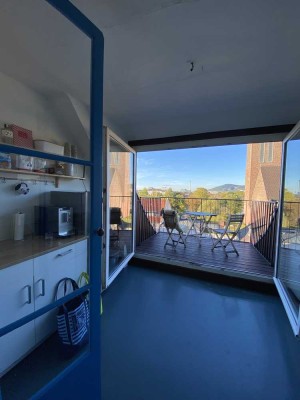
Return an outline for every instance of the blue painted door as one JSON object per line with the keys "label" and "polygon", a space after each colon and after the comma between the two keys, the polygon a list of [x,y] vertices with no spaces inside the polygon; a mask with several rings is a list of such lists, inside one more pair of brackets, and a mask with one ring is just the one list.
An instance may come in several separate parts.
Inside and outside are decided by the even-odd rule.
{"label": "blue painted door", "polygon": [[[0,363],[0,399],[99,399],[101,394],[100,369],[100,318],[102,225],[102,104],[103,90],[103,37],[101,32],[67,0],[36,0],[34,8],[22,3],[19,10],[5,9],[7,18],[14,17],[19,35],[15,43],[25,42],[22,55],[24,62],[16,66],[14,79],[5,75],[8,103],[13,104],[15,120],[10,119],[7,126],[2,128],[0,146],[2,182],[0,197],[2,208],[8,211],[1,213],[1,220],[9,224],[12,217],[14,222],[12,237],[5,237],[7,229],[0,229],[1,281],[0,351],[2,359]],[[65,305],[72,307],[79,298],[86,300],[89,317],[72,318],[70,323],[86,327],[85,341],[75,348],[67,347],[63,337],[56,333],[56,313]],[[57,286],[58,282],[65,277],[74,279],[80,288],[72,287],[69,282]],[[7,56],[12,61],[18,47]]]}

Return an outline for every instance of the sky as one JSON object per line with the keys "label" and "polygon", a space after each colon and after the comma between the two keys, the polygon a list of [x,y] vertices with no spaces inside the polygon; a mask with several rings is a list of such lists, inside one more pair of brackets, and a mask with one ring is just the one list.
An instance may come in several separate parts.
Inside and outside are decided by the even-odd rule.
{"label": "sky", "polygon": [[288,142],[287,153],[286,171],[285,180],[285,187],[293,193],[300,193],[300,160],[299,156],[300,152],[300,143],[299,139],[297,140],[292,140]]}
{"label": "sky", "polygon": [[245,185],[246,155],[247,145],[226,145],[228,146],[206,147],[189,149],[169,150],[150,152],[137,152],[137,188],[141,189],[145,187],[166,188],[170,187],[174,190],[182,190],[180,189],[194,190],[198,187],[204,187],[208,189],[227,183]]}

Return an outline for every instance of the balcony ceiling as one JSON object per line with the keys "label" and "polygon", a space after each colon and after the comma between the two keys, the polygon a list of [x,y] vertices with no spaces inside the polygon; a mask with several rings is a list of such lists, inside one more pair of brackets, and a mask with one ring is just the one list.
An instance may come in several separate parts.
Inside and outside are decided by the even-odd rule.
{"label": "balcony ceiling", "polygon": [[[74,4],[103,31],[105,42],[104,118],[106,123],[126,140],[132,140],[181,135],[213,131],[295,123],[300,117],[300,26],[299,22],[300,2],[296,0],[281,1],[271,0],[234,1],[213,0],[73,0]],[[1,0],[0,43],[7,50],[0,70],[44,90],[63,90],[88,103],[89,43],[61,18],[54,15],[49,6],[38,0]],[[18,49],[17,54],[9,51],[9,46]],[[20,59],[25,60],[24,64],[20,69]],[[192,72],[190,61],[195,64]]]}
{"label": "balcony ceiling", "polygon": [[[128,140],[189,134],[208,131],[293,123],[300,119],[300,26],[299,21],[300,1],[253,0],[249,1],[198,0],[73,0],[74,4],[79,8],[103,31],[105,39],[105,115],[115,129],[125,134]],[[189,61],[194,61],[194,70],[190,71]]]}

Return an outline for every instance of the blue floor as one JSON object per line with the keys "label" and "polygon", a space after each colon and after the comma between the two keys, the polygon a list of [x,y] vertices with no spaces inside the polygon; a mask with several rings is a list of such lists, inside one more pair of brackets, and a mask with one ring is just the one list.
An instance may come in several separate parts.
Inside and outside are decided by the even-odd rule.
{"label": "blue floor", "polygon": [[104,311],[102,318],[102,400],[264,400],[300,400],[300,342],[293,335],[283,308],[278,297],[208,282],[192,278],[155,270],[133,266],[128,266],[103,295]]}

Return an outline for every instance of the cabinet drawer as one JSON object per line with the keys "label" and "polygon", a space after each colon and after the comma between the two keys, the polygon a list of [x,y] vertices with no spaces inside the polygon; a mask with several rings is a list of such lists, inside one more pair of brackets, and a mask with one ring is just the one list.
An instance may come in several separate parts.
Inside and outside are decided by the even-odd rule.
{"label": "cabinet drawer", "polygon": [[55,290],[59,280],[65,277],[72,277],[72,271],[74,268],[74,264],[76,260],[75,245],[71,245],[41,256],[34,259],[34,286],[35,308],[36,310],[54,301],[55,299]]}
{"label": "cabinet drawer", "polygon": [[[57,284],[60,279],[67,277],[71,278],[77,281],[81,272],[86,270],[87,261],[87,255],[85,250],[84,252],[84,245],[79,242],[39,257],[34,259],[34,275],[35,309],[37,310],[55,301],[55,296]],[[56,317],[55,319],[56,309],[35,320],[36,332],[36,339],[38,343],[43,340],[56,329]],[[63,294],[61,289],[58,296],[60,298]],[[81,246],[77,247],[79,243]],[[86,248],[86,240],[85,243]]]}
{"label": "cabinet drawer", "polygon": [[35,265],[41,263],[46,266],[60,264],[58,265],[63,265],[76,256],[76,244],[73,244],[48,253],[44,255],[34,258],[34,261]]}
{"label": "cabinet drawer", "polygon": [[76,256],[84,253],[87,254],[87,239],[86,239],[84,240],[83,240],[79,242],[77,242],[75,248]]}
{"label": "cabinet drawer", "polygon": [[[0,328],[24,317],[34,311],[33,280],[33,260],[29,260],[4,269],[0,271]],[[14,363],[28,352],[35,344],[34,320],[28,323],[0,338],[0,377]]]}
{"label": "cabinet drawer", "polygon": [[34,311],[33,284],[33,260],[29,260],[4,269],[0,271],[0,328],[5,326],[29,314]]}

